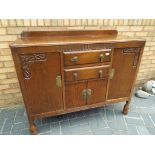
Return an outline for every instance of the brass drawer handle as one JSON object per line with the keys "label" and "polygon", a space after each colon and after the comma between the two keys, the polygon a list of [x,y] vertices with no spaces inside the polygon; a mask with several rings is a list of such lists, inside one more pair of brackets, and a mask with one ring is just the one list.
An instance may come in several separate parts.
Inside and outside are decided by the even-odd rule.
{"label": "brass drawer handle", "polygon": [[103,70],[99,70],[99,78],[103,78]]}
{"label": "brass drawer handle", "polygon": [[77,81],[78,75],[77,73],[73,73],[73,77],[75,81],[76,79]]}
{"label": "brass drawer handle", "polygon": [[71,58],[71,62],[77,63],[76,62],[78,61],[78,57],[77,56],[73,56],[75,57]]}
{"label": "brass drawer handle", "polygon": [[105,57],[103,53],[99,55],[100,59],[100,62],[103,62],[104,58]]}

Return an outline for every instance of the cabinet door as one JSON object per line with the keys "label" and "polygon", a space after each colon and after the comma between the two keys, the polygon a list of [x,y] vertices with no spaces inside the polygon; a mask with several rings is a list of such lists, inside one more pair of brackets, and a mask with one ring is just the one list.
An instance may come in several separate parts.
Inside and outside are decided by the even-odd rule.
{"label": "cabinet door", "polygon": [[108,80],[106,79],[102,79],[100,80],[88,81],[87,88],[88,93],[87,100],[87,104],[94,104],[98,103],[103,102],[106,100],[106,96],[107,86]]}
{"label": "cabinet door", "polygon": [[66,84],[65,87],[66,103],[65,101],[66,104],[66,108],[73,108],[82,106],[86,105],[86,96],[84,96],[85,92],[84,92],[86,89],[86,82],[80,82],[78,83],[74,83]]}
{"label": "cabinet door", "polygon": [[109,87],[108,95],[108,99],[113,99],[125,97],[128,97],[130,94],[132,86],[135,76],[137,64],[139,58],[139,54],[140,50],[139,48],[131,48],[127,49],[115,49],[114,52],[112,66],[113,69],[115,69],[114,77],[110,80]]}
{"label": "cabinet door", "polygon": [[22,64],[22,68],[24,79],[25,85],[27,90],[28,104],[30,108],[32,114],[37,114],[49,112],[63,109],[63,103],[62,88],[60,85],[56,86],[56,78],[57,76],[61,77],[61,71],[60,54],[58,53],[41,53],[39,54],[28,54],[20,55],[21,60]]}

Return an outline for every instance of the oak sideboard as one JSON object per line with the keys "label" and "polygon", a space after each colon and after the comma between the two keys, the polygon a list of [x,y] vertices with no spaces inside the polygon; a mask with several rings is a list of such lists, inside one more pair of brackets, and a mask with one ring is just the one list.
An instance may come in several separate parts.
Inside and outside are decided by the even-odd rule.
{"label": "oak sideboard", "polygon": [[37,134],[37,128],[34,122],[35,119],[52,116],[78,111],[107,105],[111,103],[116,103],[125,101],[123,112],[124,114],[128,114],[129,107],[134,86],[142,55],[145,44],[145,39],[134,39],[127,36],[118,36],[117,30],[75,30],[73,31],[25,31],[21,33],[21,38],[10,44],[16,70],[22,93],[29,121],[31,134]]}

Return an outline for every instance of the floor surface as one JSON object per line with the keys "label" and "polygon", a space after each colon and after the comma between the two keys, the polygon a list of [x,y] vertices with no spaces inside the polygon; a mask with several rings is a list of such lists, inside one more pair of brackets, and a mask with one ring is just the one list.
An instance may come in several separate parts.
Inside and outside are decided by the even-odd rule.
{"label": "floor surface", "polygon": [[[92,109],[79,112],[72,113],[59,116],[46,118],[35,121],[38,127],[38,134],[43,135],[151,135],[155,135],[155,97],[151,97],[148,99],[141,99],[133,96],[132,100],[129,113],[126,117],[122,114],[122,110],[125,102],[123,102],[111,105],[105,107]],[[3,108],[0,109],[0,135],[29,135],[28,122],[27,117],[24,106],[15,106],[17,107]]]}

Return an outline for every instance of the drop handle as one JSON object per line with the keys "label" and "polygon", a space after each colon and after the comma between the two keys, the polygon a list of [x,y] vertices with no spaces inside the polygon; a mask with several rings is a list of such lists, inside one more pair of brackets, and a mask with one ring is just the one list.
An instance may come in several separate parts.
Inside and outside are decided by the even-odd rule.
{"label": "drop handle", "polygon": [[83,99],[86,101],[88,99],[86,98],[92,95],[92,90],[90,89],[84,89],[82,92]]}
{"label": "drop handle", "polygon": [[103,78],[103,70],[99,70],[99,78]]}
{"label": "drop handle", "polygon": [[115,74],[115,69],[113,67],[110,72],[110,77],[109,75],[110,80],[112,80]]}
{"label": "drop handle", "polygon": [[62,85],[61,76],[59,74],[56,78],[56,85],[57,87],[61,87]]}
{"label": "drop handle", "polygon": [[73,77],[75,81],[76,79],[77,81],[78,75],[77,73],[73,73]]}
{"label": "drop handle", "polygon": [[104,58],[104,54],[103,53],[99,55],[100,61],[101,62],[103,62]]}
{"label": "drop handle", "polygon": [[71,58],[71,62],[75,62],[74,63],[78,62],[78,60],[79,60],[77,56],[75,56]]}
{"label": "drop handle", "polygon": [[92,95],[92,90],[91,89],[87,89],[87,95],[88,97]]}
{"label": "drop handle", "polygon": [[84,89],[82,92],[83,99],[86,101],[87,99],[87,89]]}

